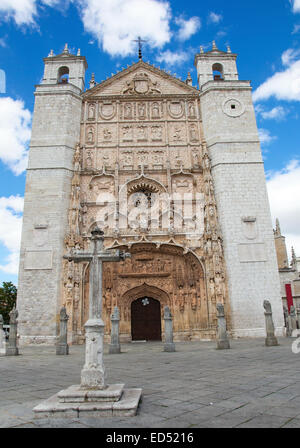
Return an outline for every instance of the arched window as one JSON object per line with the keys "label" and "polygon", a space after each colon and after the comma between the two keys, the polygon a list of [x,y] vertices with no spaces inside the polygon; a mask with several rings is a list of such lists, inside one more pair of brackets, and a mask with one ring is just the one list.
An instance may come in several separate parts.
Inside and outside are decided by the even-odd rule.
{"label": "arched window", "polygon": [[58,71],[58,83],[68,83],[69,79],[69,68],[65,66],[64,67],[60,67]]}
{"label": "arched window", "polygon": [[216,63],[212,66],[213,76],[214,81],[217,81],[224,80],[223,73],[223,66],[221,64],[217,63]]}

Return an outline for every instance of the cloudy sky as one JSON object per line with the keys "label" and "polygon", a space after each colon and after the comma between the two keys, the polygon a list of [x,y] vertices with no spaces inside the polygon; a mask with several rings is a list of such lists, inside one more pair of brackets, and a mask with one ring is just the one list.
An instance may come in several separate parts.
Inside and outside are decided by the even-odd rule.
{"label": "cloudy sky", "polygon": [[0,0],[0,281],[17,281],[18,262],[26,168],[34,98],[34,85],[39,83],[43,73],[43,60],[52,48],[55,54],[61,53],[67,41],[73,53],[79,48],[88,61],[87,84],[93,71],[98,83],[137,60],[136,44],[132,41],[140,36],[147,41],[144,50],[144,59],[185,79],[189,70],[196,86],[196,74],[193,64],[194,55],[201,45],[207,50],[211,48],[211,40],[216,40],[218,47],[224,51],[229,43],[233,52],[238,53],[238,69],[241,80],[251,80],[257,119],[263,154],[273,221],[278,217],[287,240],[288,250],[293,245],[300,256],[300,154],[299,131],[300,95],[300,0],[245,1],[233,0],[192,0],[185,2],[173,0]]}

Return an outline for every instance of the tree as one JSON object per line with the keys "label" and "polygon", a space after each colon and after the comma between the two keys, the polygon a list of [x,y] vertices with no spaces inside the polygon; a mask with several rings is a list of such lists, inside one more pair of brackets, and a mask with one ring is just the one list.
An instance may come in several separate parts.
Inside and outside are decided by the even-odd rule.
{"label": "tree", "polygon": [[4,324],[9,324],[10,317],[9,316],[10,311],[11,311],[16,303],[17,295],[17,289],[15,285],[11,282],[3,282],[2,288],[1,286],[0,289],[0,314],[2,314],[4,322]]}

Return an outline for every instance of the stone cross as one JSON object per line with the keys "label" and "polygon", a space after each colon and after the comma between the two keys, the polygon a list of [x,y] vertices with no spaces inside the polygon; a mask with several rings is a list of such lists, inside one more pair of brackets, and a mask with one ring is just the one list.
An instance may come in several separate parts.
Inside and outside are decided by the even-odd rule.
{"label": "stone cross", "polygon": [[99,228],[95,228],[91,233],[92,235],[91,239],[93,244],[93,251],[89,253],[83,251],[73,252],[71,256],[65,256],[69,261],[74,260],[75,262],[90,261],[89,286],[89,318],[85,325],[86,335],[86,344],[85,363],[81,372],[81,388],[86,389],[106,389],[105,376],[105,370],[103,362],[103,345],[104,323],[101,317],[102,311],[102,304],[103,300],[102,287],[103,261],[114,262],[123,260],[131,255],[118,251],[114,255],[103,248],[104,234]]}
{"label": "stone cross", "polygon": [[291,337],[297,337],[298,335],[297,324],[296,311],[294,306],[291,306],[290,309],[290,313],[291,331]]}
{"label": "stone cross", "polygon": [[109,346],[109,353],[112,354],[116,354],[121,352],[120,348],[119,333],[119,327],[120,315],[118,307],[116,306],[112,315],[111,316],[111,342]]}
{"label": "stone cross", "polygon": [[10,318],[10,326],[9,337],[8,346],[6,350],[6,355],[9,356],[14,356],[19,355],[18,347],[17,346],[17,322],[18,312],[14,305],[14,307],[10,313],[9,312]]}
{"label": "stone cross", "polygon": [[60,315],[60,332],[58,344],[56,346],[56,355],[68,355],[69,353],[69,347],[67,341],[67,324],[69,317],[66,312],[66,308],[64,306],[61,308]]}
{"label": "stone cross", "polygon": [[265,310],[265,316],[266,334],[265,345],[268,346],[275,346],[279,345],[276,336],[275,338],[274,325],[272,315],[272,311],[271,304],[268,300],[264,300],[263,305],[263,306]]}
{"label": "stone cross", "polygon": [[217,310],[218,326],[217,333],[217,349],[230,349],[230,345],[227,332],[226,329],[226,320],[225,316],[224,305],[220,303],[216,304]]}
{"label": "stone cross", "polygon": [[169,307],[165,305],[164,311],[165,331],[165,338],[164,351],[167,352],[175,352],[175,345],[173,341],[173,328],[172,315]]}
{"label": "stone cross", "polygon": [[5,334],[3,328],[3,317],[0,313],[0,355],[5,355],[6,351],[6,339]]}

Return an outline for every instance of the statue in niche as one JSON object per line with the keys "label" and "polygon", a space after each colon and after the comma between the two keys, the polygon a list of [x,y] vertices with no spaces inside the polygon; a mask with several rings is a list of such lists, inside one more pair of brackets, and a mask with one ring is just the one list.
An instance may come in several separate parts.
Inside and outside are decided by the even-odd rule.
{"label": "statue in niche", "polygon": [[191,117],[195,117],[196,113],[195,112],[195,107],[194,103],[190,102],[188,106],[189,112],[189,116]]}
{"label": "statue in niche", "polygon": [[142,119],[146,117],[146,107],[145,103],[139,103],[138,106],[138,114],[139,118],[141,118]]}
{"label": "statue in niche", "polygon": [[124,107],[124,118],[131,119],[132,117],[132,105],[130,103],[126,103]]}
{"label": "statue in niche", "polygon": [[88,169],[91,169],[93,164],[93,156],[91,151],[87,151],[86,165]]}
{"label": "statue in niche", "polygon": [[197,130],[196,125],[191,125],[190,128],[190,137],[191,141],[197,141],[198,139]]}
{"label": "statue in niche", "polygon": [[90,119],[94,119],[95,117],[95,106],[94,104],[90,104],[89,106],[88,117]]}
{"label": "statue in niche", "polygon": [[75,172],[79,172],[81,169],[81,159],[80,146],[81,145],[77,144],[75,149],[74,160],[74,170]]}
{"label": "statue in niche", "polygon": [[160,118],[160,112],[158,103],[153,103],[152,108],[152,118]]}
{"label": "statue in niche", "polygon": [[91,126],[88,130],[87,140],[90,144],[91,143],[94,141],[94,130]]}

